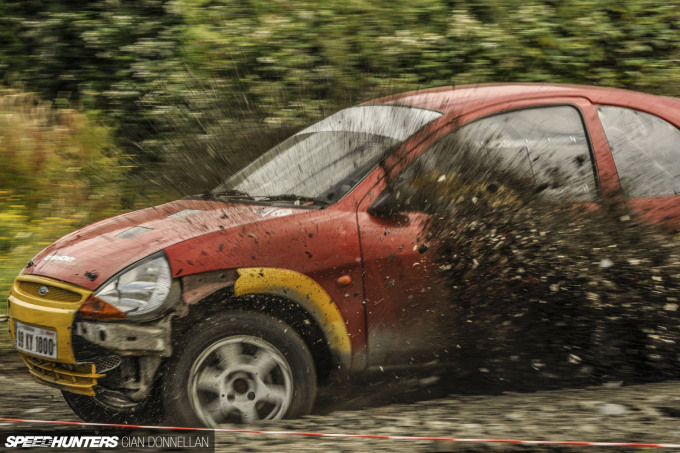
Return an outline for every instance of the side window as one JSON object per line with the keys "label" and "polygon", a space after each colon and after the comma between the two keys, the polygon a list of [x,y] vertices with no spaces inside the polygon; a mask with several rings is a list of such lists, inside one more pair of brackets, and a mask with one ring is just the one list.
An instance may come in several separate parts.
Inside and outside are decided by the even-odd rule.
{"label": "side window", "polygon": [[599,106],[598,111],[613,157],[623,191],[629,198],[640,198],[680,194],[680,130],[659,117],[632,109],[612,106]]}
{"label": "side window", "polygon": [[597,191],[593,160],[581,116],[576,108],[569,106],[549,106],[512,111],[480,119],[464,126],[442,138],[413,162],[405,177],[422,177],[430,174],[441,179],[447,174],[461,176],[464,180],[481,183],[510,184],[512,179],[550,199],[581,202],[593,200]]}

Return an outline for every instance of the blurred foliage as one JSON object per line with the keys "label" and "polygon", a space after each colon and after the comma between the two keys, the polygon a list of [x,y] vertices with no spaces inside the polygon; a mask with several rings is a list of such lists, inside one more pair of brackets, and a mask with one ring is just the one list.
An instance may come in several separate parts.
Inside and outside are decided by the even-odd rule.
{"label": "blurred foliage", "polygon": [[629,88],[667,95],[678,95],[680,46],[680,11],[674,4],[657,0],[527,0],[520,5],[498,0],[328,0],[322,4],[309,0],[247,0],[236,2],[217,0],[103,0],[87,2],[23,0],[3,2],[0,6],[0,73],[6,80],[21,80],[46,99],[79,101],[85,109],[97,109],[115,130],[118,143],[125,149],[133,178],[124,193],[129,208],[134,194],[148,192],[149,184],[135,188],[180,154],[185,157],[183,165],[169,166],[170,172],[181,170],[194,154],[202,164],[192,166],[177,178],[152,179],[164,188],[169,179],[188,181],[196,168],[209,168],[213,176],[175,188],[180,191],[205,189],[247,161],[241,149],[248,148],[247,158],[262,151],[268,140],[244,140],[250,130],[257,136],[265,129],[282,126],[294,130],[343,106],[390,92],[451,84],[516,81],[542,81],[596,84]]}
{"label": "blurred foliage", "polygon": [[[17,246],[17,233],[51,236],[93,218],[108,214],[96,201],[107,199],[125,209],[210,188],[281,137],[338,108],[389,93],[451,84],[520,81],[566,82],[615,86],[668,95],[680,94],[680,11],[675,4],[659,0],[526,0],[520,4],[498,0],[298,0],[97,0],[88,2],[59,0],[7,0],[0,3],[0,77],[8,87],[21,84],[64,111],[58,113],[43,105],[43,125],[32,127],[28,117],[3,129],[9,134],[2,142],[4,164],[0,179],[3,252]],[[125,167],[125,178],[107,175],[103,185],[93,168],[115,169]],[[38,221],[59,217],[59,226],[48,234]],[[121,153],[111,152],[107,129]],[[80,115],[68,110],[74,106],[80,111],[97,113]],[[66,116],[80,126],[69,127]]]}
{"label": "blurred foliage", "polygon": [[118,164],[118,150],[112,146],[109,130],[96,124],[92,119],[71,109],[54,109],[50,103],[42,101],[33,94],[0,88],[0,154],[2,161],[0,168],[0,291],[6,294],[13,279],[32,256],[59,237],[94,220],[114,215],[119,212],[119,185],[122,174]]}

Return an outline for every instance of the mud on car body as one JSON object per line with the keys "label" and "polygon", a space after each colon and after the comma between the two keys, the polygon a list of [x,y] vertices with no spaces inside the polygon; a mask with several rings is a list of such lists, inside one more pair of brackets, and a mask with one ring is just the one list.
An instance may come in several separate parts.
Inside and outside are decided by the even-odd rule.
{"label": "mud on car body", "polygon": [[461,138],[500,165],[527,171],[541,191],[564,202],[590,203],[598,193],[618,193],[650,220],[676,226],[680,223],[675,150],[680,139],[680,103],[676,100],[618,90],[561,85],[486,85],[421,91],[385,98],[339,112],[289,138],[208,193],[108,219],[69,234],[38,254],[17,277],[9,299],[10,329],[15,346],[36,381],[61,389],[68,404],[86,421],[127,423],[160,421],[163,416],[178,424],[212,426],[228,422],[294,417],[310,412],[318,386],[377,367],[431,363],[446,347],[434,333],[447,312],[448,298],[432,276],[436,269],[427,252],[431,245],[422,227],[428,216],[418,211],[394,212],[396,195],[386,181],[409,175],[413,168],[425,166],[441,180]]}

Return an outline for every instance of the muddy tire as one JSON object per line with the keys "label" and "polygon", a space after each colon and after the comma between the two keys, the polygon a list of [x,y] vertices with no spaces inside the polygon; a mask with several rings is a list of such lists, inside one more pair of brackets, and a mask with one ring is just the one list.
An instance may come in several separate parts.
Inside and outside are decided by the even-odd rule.
{"label": "muddy tire", "polygon": [[62,391],[62,395],[69,406],[77,416],[86,422],[97,423],[154,425],[162,422],[164,418],[161,404],[158,398],[150,398],[149,400],[130,407],[117,407],[113,404],[106,401],[100,397],[94,397],[72,393],[67,391]]}
{"label": "muddy tire", "polygon": [[164,376],[164,407],[171,423],[183,426],[204,426],[213,427],[226,423],[252,423],[261,420],[273,420],[285,418],[294,418],[307,414],[311,409],[316,395],[317,381],[314,363],[308,348],[301,338],[291,327],[280,320],[261,313],[238,311],[232,311],[215,316],[193,328],[184,337],[185,344],[175,347],[177,355],[171,360]]}

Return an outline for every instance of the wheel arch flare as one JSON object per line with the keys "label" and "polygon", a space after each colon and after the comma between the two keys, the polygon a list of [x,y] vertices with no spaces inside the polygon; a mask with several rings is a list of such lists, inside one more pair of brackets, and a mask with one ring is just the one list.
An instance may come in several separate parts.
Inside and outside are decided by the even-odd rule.
{"label": "wheel arch flare", "polygon": [[327,292],[315,281],[306,275],[292,270],[279,268],[259,267],[255,268],[239,268],[237,272],[238,276],[233,286],[235,296],[240,296],[261,294],[280,297],[298,304],[307,312],[317,324],[326,338],[333,358],[344,370],[349,370],[351,365],[352,348],[348,331],[343,317],[338,307]]}

